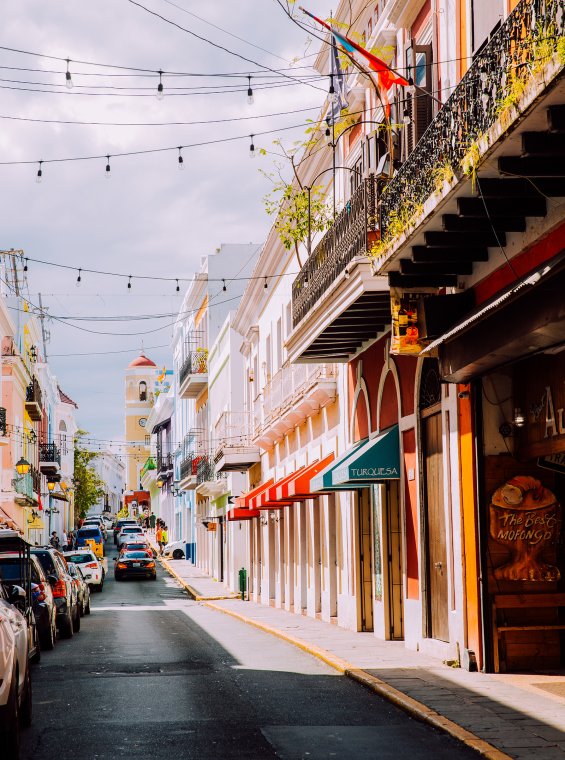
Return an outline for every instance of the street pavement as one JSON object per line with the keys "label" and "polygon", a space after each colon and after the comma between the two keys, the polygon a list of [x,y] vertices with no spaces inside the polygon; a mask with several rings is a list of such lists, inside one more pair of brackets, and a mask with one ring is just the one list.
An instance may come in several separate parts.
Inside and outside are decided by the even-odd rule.
{"label": "street pavement", "polygon": [[138,580],[116,583],[113,578],[113,547],[108,545],[110,571],[102,594],[92,594],[92,615],[83,619],[82,631],[70,640],[60,640],[53,652],[43,653],[41,664],[33,669],[34,723],[23,733],[22,760],[106,760],[125,757],[148,760],[183,758],[202,760],[249,760],[396,759],[405,754],[412,759],[458,760],[479,755],[448,736],[408,717],[405,713],[292,645],[187,598],[175,581],[159,567],[157,582]]}

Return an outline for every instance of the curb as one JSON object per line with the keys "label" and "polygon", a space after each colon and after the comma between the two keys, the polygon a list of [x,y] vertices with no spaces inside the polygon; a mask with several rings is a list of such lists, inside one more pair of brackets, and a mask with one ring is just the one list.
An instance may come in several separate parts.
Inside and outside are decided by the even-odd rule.
{"label": "curb", "polygon": [[203,597],[173,570],[167,560],[159,558],[162,565],[185,589],[195,601],[201,601],[209,608],[227,615],[287,642],[322,661],[339,672],[364,686],[401,709],[413,718],[429,725],[446,733],[478,753],[487,760],[513,760],[513,758],[481,738],[417,700],[409,696],[375,676],[324,649],[312,645],[281,630],[255,620],[237,612],[213,603],[214,601],[239,599],[237,596],[221,597]]}

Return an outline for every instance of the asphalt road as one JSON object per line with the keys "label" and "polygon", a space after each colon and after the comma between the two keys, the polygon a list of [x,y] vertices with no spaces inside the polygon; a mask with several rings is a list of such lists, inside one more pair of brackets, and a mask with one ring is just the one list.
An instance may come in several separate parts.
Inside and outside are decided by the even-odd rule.
{"label": "asphalt road", "polygon": [[[445,735],[407,717],[404,713],[295,647],[191,600],[161,568],[156,582],[140,580],[115,583],[111,568],[103,592],[92,595],[92,615],[82,619],[82,630],[70,640],[60,640],[53,652],[43,653],[40,665],[33,668],[34,718],[32,726],[23,733],[22,760],[113,760],[121,757],[148,760],[236,760],[327,760],[386,760],[406,756],[413,760],[444,760],[475,759],[479,756]],[[111,567],[115,550],[109,549]]]}

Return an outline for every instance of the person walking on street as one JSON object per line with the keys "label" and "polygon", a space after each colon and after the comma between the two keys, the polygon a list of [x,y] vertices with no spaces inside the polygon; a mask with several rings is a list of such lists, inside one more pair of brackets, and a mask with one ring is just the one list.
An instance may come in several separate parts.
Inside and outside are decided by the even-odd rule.
{"label": "person walking on street", "polygon": [[149,516],[149,521],[151,529],[154,530],[156,525],[156,517],[154,513],[151,513],[150,518]]}
{"label": "person walking on street", "polygon": [[161,556],[163,554],[162,533],[162,529],[160,525],[161,524],[159,524],[156,531],[156,540],[159,547],[159,552]]}
{"label": "person walking on street", "polygon": [[53,531],[49,540],[49,542],[53,548],[57,549],[58,551],[60,548],[60,540],[58,536],[57,535],[56,531]]}
{"label": "person walking on street", "polygon": [[161,554],[163,554],[163,551],[165,547],[168,543],[168,530],[166,525],[164,525],[162,529],[161,535],[162,545]]}

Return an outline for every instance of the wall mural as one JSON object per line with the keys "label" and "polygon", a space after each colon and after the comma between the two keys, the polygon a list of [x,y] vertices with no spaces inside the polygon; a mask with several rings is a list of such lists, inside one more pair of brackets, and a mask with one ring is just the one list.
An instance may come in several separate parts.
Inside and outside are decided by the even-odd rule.
{"label": "wall mural", "polygon": [[541,556],[545,550],[553,548],[559,540],[561,525],[561,508],[553,493],[542,485],[540,481],[530,476],[516,476],[497,489],[491,498],[490,511],[490,534],[493,539],[510,550],[511,557],[509,562],[494,569],[494,577],[499,580],[532,581],[556,581],[560,579],[559,567],[542,560]]}

